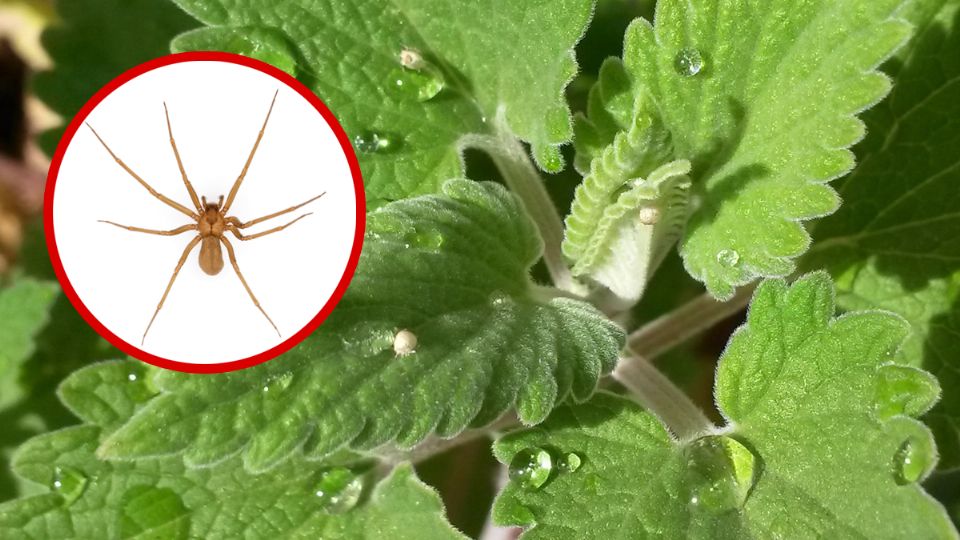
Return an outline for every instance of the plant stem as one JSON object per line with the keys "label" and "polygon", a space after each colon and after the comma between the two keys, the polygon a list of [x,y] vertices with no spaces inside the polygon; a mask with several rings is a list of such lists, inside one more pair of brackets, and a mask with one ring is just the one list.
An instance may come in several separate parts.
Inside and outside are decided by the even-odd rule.
{"label": "plant stem", "polygon": [[[518,527],[503,527],[496,525],[493,521],[493,511],[487,513],[487,516],[478,540],[516,540],[522,532],[522,529]],[[494,481],[495,493],[501,493],[509,481],[508,472],[507,467],[500,463]]]}
{"label": "plant stem", "polygon": [[740,287],[731,299],[723,302],[714,299],[709,293],[705,293],[677,309],[648,323],[628,336],[627,347],[643,358],[654,358],[675,346],[712,327],[719,322],[743,309],[749,302],[756,284]]}
{"label": "plant stem", "polygon": [[499,110],[495,121],[496,137],[472,136],[461,142],[465,146],[473,146],[483,149],[489,154],[510,190],[521,199],[529,215],[535,223],[543,240],[544,246],[543,259],[556,287],[579,296],[586,295],[586,289],[574,279],[561,251],[561,245],[563,238],[563,222],[544,185],[542,178],[530,159],[526,150],[509,128],[502,114]]}
{"label": "plant stem", "polygon": [[715,431],[716,427],[690,399],[665,376],[643,357],[635,356],[622,359],[612,374],[614,378],[626,387],[636,397],[642,405],[654,414],[672,431],[679,441],[686,442],[710,432]]}

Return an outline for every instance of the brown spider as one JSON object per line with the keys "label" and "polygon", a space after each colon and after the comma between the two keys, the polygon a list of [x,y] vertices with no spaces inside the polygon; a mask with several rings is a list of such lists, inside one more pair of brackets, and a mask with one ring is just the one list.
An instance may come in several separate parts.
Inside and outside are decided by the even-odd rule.
{"label": "brown spider", "polygon": [[193,248],[200,244],[199,266],[208,275],[218,275],[224,266],[220,243],[225,247],[232,266],[253,302],[280,336],[279,330],[261,306],[239,269],[233,248],[224,234],[228,231],[242,241],[250,240],[283,230],[311,213],[306,213],[283,225],[251,235],[245,235],[239,230],[293,211],[323,196],[325,192],[302,203],[265,216],[244,222],[236,217],[227,215],[259,145],[270,117],[277,95],[276,91],[265,119],[244,166],[224,202],[224,196],[220,195],[217,203],[208,202],[205,197],[198,197],[185,172],[175,141],[166,104],[164,106],[170,142],[185,185],[196,211],[194,211],[159,193],[122,161],[109,147],[89,123],[86,124],[115,161],[155,197],[172,208],[190,217],[195,222],[170,230],[163,231],[123,225],[105,220],[98,221],[136,232],[167,236],[171,236],[190,231],[199,232],[185,247],[168,284],[142,337],[141,345],[161,308],[179,272]]}

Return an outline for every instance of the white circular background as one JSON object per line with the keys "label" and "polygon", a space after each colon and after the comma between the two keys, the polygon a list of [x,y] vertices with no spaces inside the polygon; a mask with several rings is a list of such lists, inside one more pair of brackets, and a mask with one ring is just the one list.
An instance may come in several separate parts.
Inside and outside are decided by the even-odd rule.
{"label": "white circular background", "polygon": [[255,69],[224,62],[193,61],[164,66],[136,77],[105,98],[85,119],[124,162],[156,190],[190,209],[192,205],[169,142],[163,104],[167,102],[175,139],[188,176],[198,195],[216,201],[219,195],[226,196],[240,172],[259,131],[275,91],[280,90],[264,137],[229,213],[244,222],[293,206],[326,191],[326,195],[298,210],[243,230],[248,235],[287,223],[305,212],[313,213],[282,231],[244,242],[229,234],[243,276],[281,333],[279,337],[245,291],[223,249],[224,268],[217,276],[206,275],[198,266],[199,245],[191,252],[142,346],[140,340],[185,247],[195,235],[193,231],[174,236],[159,236],[125,230],[97,220],[166,231],[191,222],[190,218],[156,199],[110,157],[87,126],[81,126],[66,150],[55,185],[53,216],[56,241],[65,273],[83,303],[102,324],[126,342],[152,354],[175,361],[202,364],[236,361],[266,351],[302,329],[320,310],[333,293],[347,265],[355,234],[356,200],[349,164],[333,131],[308,101],[283,83]]}

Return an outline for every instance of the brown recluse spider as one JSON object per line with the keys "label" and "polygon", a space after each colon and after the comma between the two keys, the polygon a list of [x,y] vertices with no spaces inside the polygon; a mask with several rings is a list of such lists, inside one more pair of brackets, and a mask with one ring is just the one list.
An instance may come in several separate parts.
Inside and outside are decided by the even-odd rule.
{"label": "brown recluse spider", "polygon": [[166,103],[164,107],[170,142],[184,183],[196,211],[194,211],[159,193],[138,175],[115,154],[88,122],[87,125],[114,160],[156,198],[176,210],[190,217],[195,222],[170,230],[156,230],[123,225],[105,220],[98,221],[136,232],[166,236],[171,236],[190,231],[197,231],[197,235],[188,243],[181,256],[141,340],[141,345],[164,303],[178,274],[191,251],[200,243],[199,266],[207,275],[217,275],[223,269],[224,263],[220,244],[225,248],[232,266],[254,304],[280,336],[279,330],[261,306],[245,279],[239,268],[233,247],[224,234],[228,231],[242,241],[250,240],[280,231],[312,213],[308,212],[283,225],[251,235],[244,235],[240,230],[298,209],[323,196],[325,192],[306,201],[283,210],[244,222],[236,217],[227,215],[247,172],[263,136],[277,97],[278,90],[274,95],[265,119],[254,144],[240,173],[226,198],[221,194],[217,203],[208,202],[205,197],[198,197],[186,173],[175,142]]}

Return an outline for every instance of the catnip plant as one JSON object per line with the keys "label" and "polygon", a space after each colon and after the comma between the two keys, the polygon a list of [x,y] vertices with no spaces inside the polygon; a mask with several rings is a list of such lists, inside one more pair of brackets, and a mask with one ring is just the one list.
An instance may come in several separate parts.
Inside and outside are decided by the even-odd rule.
{"label": "catnip plant", "polygon": [[[69,309],[44,264],[41,241],[26,242],[21,266],[0,293],[0,415],[14,428],[2,436],[10,466],[1,486],[0,538],[516,538],[957,538],[960,501],[960,3],[956,0],[241,0],[77,0],[62,3],[43,40],[55,67],[34,77],[34,93],[68,119],[93,92],[127,67],[168,52],[219,50],[250,56],[293,74],[324,100],[350,134],[363,171],[368,209],[362,256],[350,288],[330,318],[299,346],[271,362],[226,375],[195,375],[154,369],[104,346]],[[38,139],[50,151],[62,133],[52,129]]]}

